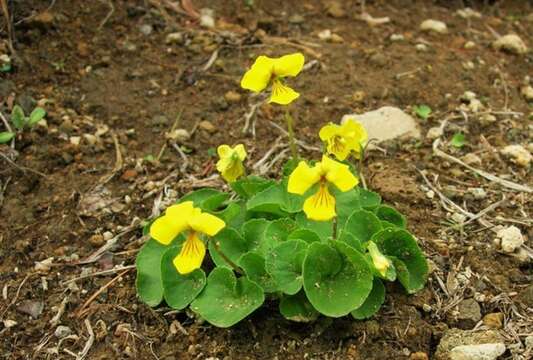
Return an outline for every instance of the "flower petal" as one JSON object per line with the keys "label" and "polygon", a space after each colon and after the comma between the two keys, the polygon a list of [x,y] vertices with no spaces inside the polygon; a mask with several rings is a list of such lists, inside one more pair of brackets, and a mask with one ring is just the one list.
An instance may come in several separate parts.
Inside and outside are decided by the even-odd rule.
{"label": "flower petal", "polygon": [[340,126],[336,124],[331,123],[327,125],[326,125],[321,128],[319,132],[319,136],[322,141],[327,141],[334,136],[339,134],[340,130]]}
{"label": "flower petal", "polygon": [[317,221],[326,221],[330,220],[336,216],[335,205],[335,199],[329,192],[327,185],[321,185],[319,189],[316,193],[305,200],[303,207],[304,212],[309,219]]}
{"label": "flower petal", "polygon": [[272,84],[272,91],[271,96],[269,100],[269,103],[273,102],[282,105],[287,105],[289,104],[300,96],[298,92],[295,91],[291,88],[282,84],[279,79],[275,79]]}
{"label": "flower petal", "polygon": [[194,230],[201,233],[211,236],[215,235],[226,226],[225,222],[219,218],[215,216],[208,213],[203,213],[201,212],[189,219],[189,226]]}
{"label": "flower petal", "polygon": [[186,220],[192,213],[194,208],[192,200],[174,205],[167,208],[164,215],[154,221],[150,228],[150,236],[162,244],[167,245],[180,233],[189,227]]}
{"label": "flower petal", "polygon": [[268,85],[272,76],[273,70],[274,59],[270,58],[266,56],[259,56],[254,63],[250,69],[246,72],[241,80],[241,87],[255,92],[259,92],[265,89]]}
{"label": "flower petal", "polygon": [[326,156],[323,156],[322,163],[321,161],[322,167],[326,174],[326,178],[329,182],[334,184],[337,188],[343,192],[345,192],[353,188],[358,184],[358,180],[356,176],[352,173],[347,165],[338,162],[333,160]]}
{"label": "flower petal", "polygon": [[377,246],[372,240],[367,244],[367,248],[372,259],[373,264],[376,269],[382,276],[386,276],[387,270],[391,265],[390,260],[385,257],[380,251]]}
{"label": "flower petal", "polygon": [[310,188],[316,183],[320,180],[320,169],[316,166],[312,168],[304,161],[300,161],[297,167],[293,171],[290,175],[288,181],[288,187],[287,192],[302,195]]}
{"label": "flower petal", "polygon": [[244,161],[247,155],[245,148],[243,144],[238,144],[234,147],[234,151],[238,154],[239,159],[242,161]]}
{"label": "flower petal", "polygon": [[218,146],[217,151],[219,157],[222,158],[228,157],[230,156],[232,152],[232,148],[228,145],[225,144],[223,145]]}
{"label": "flower petal", "polygon": [[289,76],[293,77],[299,74],[303,67],[305,60],[303,53],[292,53],[294,54],[285,55],[279,58],[275,58],[273,64],[273,72],[276,76],[283,77]]}
{"label": "flower petal", "polygon": [[205,244],[201,241],[195,233],[193,233],[188,236],[187,240],[183,243],[180,253],[174,258],[173,263],[177,270],[181,274],[187,274],[201,267],[201,265],[205,256],[206,250]]}
{"label": "flower petal", "polygon": [[353,118],[349,118],[341,127],[341,131],[345,136],[349,145],[350,149],[356,153],[356,158],[361,153],[363,145],[364,147],[368,140],[368,135],[365,129],[362,124],[357,121]]}
{"label": "flower petal", "polygon": [[223,161],[224,160],[220,160],[217,164],[217,168],[226,182],[230,183],[236,181],[238,178],[244,174],[244,167],[241,161],[237,160],[232,160],[229,164],[229,165],[224,167],[224,170],[220,170],[219,167],[219,163]]}

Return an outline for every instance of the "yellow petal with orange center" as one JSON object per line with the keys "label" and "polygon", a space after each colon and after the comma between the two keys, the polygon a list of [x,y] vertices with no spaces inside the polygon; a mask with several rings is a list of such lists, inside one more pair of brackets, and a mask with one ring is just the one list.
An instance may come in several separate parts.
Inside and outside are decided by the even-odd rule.
{"label": "yellow petal with orange center", "polygon": [[182,203],[170,206],[166,211],[164,215],[154,221],[150,228],[150,236],[162,244],[167,245],[180,233],[188,228],[187,218],[192,214],[194,209],[192,201],[188,201]]}
{"label": "yellow petal with orange center", "polygon": [[191,232],[182,246],[180,253],[174,258],[173,263],[179,273],[183,275],[191,272],[201,267],[201,265],[205,256],[206,250],[205,244],[201,241],[195,232]]}
{"label": "yellow petal with orange center", "polygon": [[326,175],[325,176],[329,183],[333,183],[337,188],[343,192],[350,190],[358,184],[358,180],[356,176],[352,173],[347,165],[343,164],[331,159],[324,155],[321,163],[322,169]]}
{"label": "yellow petal with orange center", "polygon": [[196,214],[188,221],[190,228],[197,232],[205,234],[209,236],[213,236],[215,235],[226,226],[225,222],[221,219],[211,214],[201,212]]}
{"label": "yellow petal with orange center", "polygon": [[305,200],[303,207],[304,212],[309,219],[317,221],[326,221],[330,220],[336,216],[335,205],[335,199],[329,192],[328,188],[326,184],[321,184],[318,191],[313,195]]}

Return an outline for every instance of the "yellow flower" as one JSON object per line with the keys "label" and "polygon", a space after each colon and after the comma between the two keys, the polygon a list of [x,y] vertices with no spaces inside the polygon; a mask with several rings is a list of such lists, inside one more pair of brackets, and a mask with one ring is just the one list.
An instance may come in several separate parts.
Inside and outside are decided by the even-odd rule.
{"label": "yellow flower", "polygon": [[238,178],[244,174],[244,169],[243,162],[247,155],[244,145],[239,144],[232,148],[227,145],[222,145],[218,147],[217,152],[219,156],[220,160],[216,164],[217,169],[221,174],[224,179],[228,182],[234,182]]}
{"label": "yellow flower", "polygon": [[311,167],[305,161],[301,161],[291,174],[288,181],[288,192],[302,195],[314,185],[318,183],[319,187],[317,192],[304,201],[303,209],[309,219],[320,221],[327,221],[336,216],[335,203],[335,198],[329,191],[329,184],[331,183],[337,187],[340,191],[345,192],[355,187],[359,180],[353,175],[348,166],[333,160],[324,155],[322,161]]}
{"label": "yellow flower", "polygon": [[377,246],[374,242],[370,241],[367,246],[375,268],[382,276],[386,276],[387,271],[391,265],[390,260],[383,255],[380,251]]}
{"label": "yellow flower", "polygon": [[266,56],[259,56],[249,70],[244,75],[241,81],[241,87],[256,92],[260,92],[266,88],[269,84],[272,84],[272,90],[269,102],[272,102],[283,105],[287,105],[299,97],[299,94],[291,88],[283,84],[283,78],[288,77],[294,77],[299,74],[303,67],[305,59],[302,53],[294,53],[277,58],[270,58]]}
{"label": "yellow flower", "polygon": [[186,240],[183,244],[180,252],[173,261],[175,267],[180,274],[186,274],[191,272],[200,267],[205,256],[206,250],[204,242],[199,238],[199,234],[204,234],[210,236],[214,236],[226,226],[225,222],[217,217],[207,213],[203,213],[200,208],[195,208],[192,201],[189,201],[168,207],[164,215],[154,221],[150,229],[150,236],[162,244],[167,245],[178,235],[184,231],[188,232]]}
{"label": "yellow flower", "polygon": [[360,158],[362,149],[368,138],[367,132],[361,124],[354,119],[348,119],[344,124],[340,125],[331,123],[322,127],[319,133],[320,139],[326,143],[326,150],[328,154],[333,155],[339,160],[344,161],[353,150],[355,158]]}

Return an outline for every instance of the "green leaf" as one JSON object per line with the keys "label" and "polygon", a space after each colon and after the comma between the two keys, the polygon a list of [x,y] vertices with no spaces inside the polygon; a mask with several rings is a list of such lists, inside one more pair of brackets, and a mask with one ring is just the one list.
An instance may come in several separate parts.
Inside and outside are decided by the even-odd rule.
{"label": "green leaf", "polygon": [[378,207],[376,213],[377,217],[381,220],[389,223],[401,228],[406,228],[406,220],[404,216],[395,209],[389,206],[382,205]]}
{"label": "green leaf", "polygon": [[245,206],[244,202],[230,202],[225,209],[215,212],[216,211],[211,212],[225,222],[227,227],[240,228],[243,224],[245,220],[246,214]]}
{"label": "green leaf", "polygon": [[373,235],[382,229],[382,226],[379,219],[372,212],[365,210],[355,210],[349,218],[343,230],[350,233],[356,237],[363,245],[370,240]]}
{"label": "green leaf", "polygon": [[414,110],[417,116],[424,120],[427,120],[432,111],[430,107],[426,105],[420,105],[414,107]]}
{"label": "green leaf", "polygon": [[261,219],[253,219],[249,220],[243,224],[242,229],[242,233],[244,238],[249,245],[249,248],[255,250],[259,248],[261,243],[263,239],[266,228],[270,225],[271,221],[265,219],[259,218]]}
{"label": "green leaf", "polygon": [[167,249],[162,257],[161,268],[161,273],[163,288],[163,293],[166,303],[172,308],[179,310],[186,308],[197,296],[201,292],[205,285],[206,281],[206,275],[202,269],[197,269],[190,273],[185,275],[180,274],[176,269],[173,263],[174,258],[179,254],[181,247],[174,246]]}
{"label": "green leaf", "polygon": [[209,188],[204,188],[191,192],[183,196],[177,203],[182,203],[188,201],[192,201],[195,207],[198,207],[204,211],[215,211],[229,198],[229,194],[221,192],[217,190]]}
{"label": "green leaf", "polygon": [[302,240],[308,243],[317,242],[321,240],[317,233],[313,231],[306,229],[302,228],[298,228],[292,232],[288,235],[287,240],[295,240],[297,239]]}
{"label": "green leaf", "polygon": [[226,268],[215,268],[209,275],[207,279],[207,284],[204,289],[191,305],[191,309],[207,321],[215,326],[224,328],[229,327],[239,322],[261,306],[264,301],[264,293],[260,286],[244,277],[237,279],[232,271]]}
{"label": "green leaf", "polygon": [[382,282],[379,278],[373,278],[373,286],[371,291],[369,295],[363,304],[358,308],[352,311],[351,314],[355,319],[360,320],[369,318],[375,314],[381,307],[384,302],[385,298],[385,288]]}
{"label": "green leaf", "polygon": [[247,203],[247,208],[249,211],[256,212],[271,213],[280,216],[285,216],[291,213],[296,213],[301,211],[305,200],[304,196],[288,193],[286,189],[286,180],[280,183],[272,185],[269,187],[253,196]]}
{"label": "green leaf", "polygon": [[372,210],[378,207],[381,203],[381,196],[377,193],[362,188],[358,188],[359,195],[359,199],[361,207],[367,210]]}
{"label": "green leaf", "polygon": [[305,213],[297,213],[295,220],[299,227],[312,231],[318,235],[322,241],[325,241],[332,237],[333,229],[333,221],[317,221],[311,220],[306,217]]}
{"label": "green leaf", "polygon": [[226,262],[216,249],[215,242],[219,246],[222,253],[232,262],[237,263],[242,255],[254,249],[252,243],[250,243],[244,238],[234,229],[226,227],[209,240],[208,247],[211,258],[217,266],[225,266],[231,268],[231,265]]}
{"label": "green leaf", "polygon": [[273,221],[266,227],[263,238],[260,243],[258,249],[259,253],[265,256],[276,246],[280,243],[286,240],[291,232],[295,230],[298,226],[294,221],[289,218],[282,218]]}
{"label": "green leaf", "polygon": [[464,134],[459,132],[454,134],[450,142],[451,145],[457,148],[462,148],[466,143],[466,139]]}
{"label": "green leaf", "polygon": [[313,307],[307,298],[305,292],[301,291],[295,295],[287,295],[282,297],[279,304],[279,308],[280,312],[286,319],[297,322],[310,322],[316,320],[320,314]]}
{"label": "green leaf", "polygon": [[269,293],[277,291],[277,283],[273,278],[265,269],[265,259],[261,255],[256,252],[248,252],[241,257],[238,264],[244,271],[246,275],[249,279],[253,281],[263,288],[263,291]]}
{"label": "green leaf", "polygon": [[141,249],[138,254],[136,260],[136,267],[137,271],[136,286],[138,295],[143,302],[152,307],[156,306],[163,300],[163,285],[161,277],[161,262],[164,254],[168,247],[168,246],[163,245],[153,239],[149,239]]}
{"label": "green leaf", "polygon": [[0,132],[0,144],[6,143],[10,141],[15,135],[15,133],[11,132]]}
{"label": "green leaf", "polygon": [[335,188],[333,191],[336,201],[337,221],[337,225],[339,229],[343,228],[350,215],[356,210],[361,210],[361,199],[360,192],[355,188],[345,192],[342,192]]}
{"label": "green leaf", "polygon": [[360,240],[348,231],[342,231],[337,240],[345,243],[361,253],[362,253],[366,252]]}
{"label": "green leaf", "polygon": [[302,273],[302,265],[308,247],[308,243],[302,240],[288,240],[275,247],[272,251],[267,254],[265,264],[266,270],[278,285],[278,289],[283,292],[290,295],[296,294],[302,287],[303,282]]}
{"label": "green leaf", "polygon": [[408,231],[401,229],[388,228],[376,233],[372,239],[378,246],[382,253],[392,258],[397,274],[399,281],[410,294],[414,293],[423,288],[427,280],[428,272],[428,267],[427,262],[414,237]]}
{"label": "green leaf", "polygon": [[372,275],[363,255],[344,243],[332,240],[331,245],[323,243],[314,243],[310,245],[303,266],[304,290],[313,307],[323,314],[332,317],[338,317],[346,315],[363,304],[372,289]]}
{"label": "green leaf", "polygon": [[231,188],[241,197],[245,199],[249,199],[258,193],[264,190],[273,185],[275,185],[275,181],[267,179],[257,176],[250,176],[236,181],[230,184]]}
{"label": "green leaf", "polygon": [[36,124],[37,123],[46,116],[46,112],[43,108],[37,107],[31,112],[31,113],[28,120],[28,124],[30,127]]}
{"label": "green leaf", "polygon": [[25,115],[23,110],[19,105],[15,105],[12,110],[11,115],[11,121],[15,127],[16,129],[21,130],[25,126],[26,120]]}
{"label": "green leaf", "polygon": [[297,166],[300,160],[298,159],[291,158],[283,165],[282,172],[283,176],[289,176],[294,170]]}

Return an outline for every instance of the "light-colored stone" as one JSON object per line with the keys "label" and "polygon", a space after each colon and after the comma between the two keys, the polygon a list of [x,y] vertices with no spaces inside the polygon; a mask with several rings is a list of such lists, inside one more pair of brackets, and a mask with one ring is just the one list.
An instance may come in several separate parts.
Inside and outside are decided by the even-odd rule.
{"label": "light-colored stone", "polygon": [[81,139],[81,137],[79,136],[73,136],[69,138],[70,143],[75,146],[79,146]]}
{"label": "light-colored stone", "polygon": [[452,349],[449,356],[449,360],[495,360],[506,351],[506,347],[504,343],[488,343],[490,344],[466,345],[458,346]]}
{"label": "light-colored stone", "polygon": [[492,43],[493,48],[497,50],[507,51],[511,53],[520,55],[525,54],[528,50],[527,46],[519,36],[515,34],[510,34],[503,36],[498,39]]}
{"label": "light-colored stone", "polygon": [[173,131],[166,133],[165,136],[166,138],[177,142],[177,143],[181,143],[185,142],[189,140],[191,136],[189,132],[185,129],[177,129]]}
{"label": "light-colored stone", "polygon": [[56,329],[54,333],[55,336],[59,339],[61,339],[71,334],[72,334],[72,330],[68,327],[67,326],[59,325]]}
{"label": "light-colored stone", "polygon": [[500,333],[496,330],[478,331],[462,330],[453,328],[446,331],[441,339],[434,357],[435,360],[450,360],[451,351],[460,346],[470,346],[474,345],[503,343],[504,339]]}
{"label": "light-colored stone", "polygon": [[421,133],[416,120],[408,114],[397,107],[386,106],[379,109],[361,114],[354,114],[344,115],[341,122],[343,123],[352,119],[354,119],[361,123],[367,131],[369,139],[376,139],[378,143],[387,140],[398,138],[403,138],[412,137],[420,139]]}
{"label": "light-colored stone", "polygon": [[486,314],[483,318],[483,324],[488,327],[494,329],[501,329],[503,325],[504,314],[500,312],[496,313],[492,313]]}
{"label": "light-colored stone", "polygon": [[438,126],[440,127],[433,127],[429,129],[426,135],[427,138],[431,140],[437,139],[443,135],[443,131],[442,127]]}
{"label": "light-colored stone", "polygon": [[317,35],[320,40],[322,40],[327,41],[331,39],[332,33],[330,29],[326,29],[322,31],[320,31]]}
{"label": "light-colored stone", "polygon": [[524,85],[526,86],[522,86],[520,90],[521,90],[521,94],[524,98],[525,100],[529,102],[533,101],[533,87],[529,85]]}
{"label": "light-colored stone", "polygon": [[105,241],[107,241],[111,240],[114,236],[112,232],[108,231],[107,231],[103,233],[103,237]]}
{"label": "light-colored stone", "polygon": [[390,37],[390,41],[395,42],[403,41],[405,40],[405,36],[402,34],[392,34]]}
{"label": "light-colored stone", "polygon": [[469,193],[471,193],[475,199],[480,200],[486,198],[487,194],[485,190],[482,188],[476,187],[478,188],[472,188],[468,189]]}
{"label": "light-colored stone", "polygon": [[456,13],[461,17],[465,19],[474,18],[480,18],[482,17],[481,13],[478,12],[468,7],[465,7],[467,8],[457,10]]}
{"label": "light-colored stone", "polygon": [[215,133],[217,130],[215,126],[209,121],[208,120],[204,120],[199,123],[200,130],[201,129],[206,131],[209,133]]}
{"label": "light-colored stone", "polygon": [[46,259],[38,262],[35,262],[35,266],[34,267],[35,271],[40,272],[49,272],[51,269],[52,263],[54,262],[54,258],[52,257],[50,257]]}
{"label": "light-colored stone", "polygon": [[471,91],[465,91],[461,97],[461,100],[466,101],[470,101],[477,98],[477,94]]}
{"label": "light-colored stone", "polygon": [[512,253],[518,248],[524,244],[524,238],[519,228],[513,225],[505,228],[498,231],[496,236],[500,239],[500,245],[503,252],[508,253]]}
{"label": "light-colored stone", "polygon": [[523,167],[528,167],[532,159],[531,153],[521,145],[509,145],[500,150],[500,153],[511,160],[511,162]]}
{"label": "light-colored stone", "polygon": [[229,103],[235,103],[239,102],[242,98],[242,95],[239,93],[235,91],[229,90],[231,91],[226,92],[224,96],[225,100]]}
{"label": "light-colored stone", "polygon": [[432,19],[427,19],[420,24],[420,30],[428,32],[433,32],[443,34],[447,33],[447,26],[444,22]]}
{"label": "light-colored stone", "polygon": [[3,324],[5,328],[10,328],[16,326],[18,323],[16,321],[8,319],[4,319],[6,320],[3,320]]}
{"label": "light-colored stone", "polygon": [[478,165],[482,163],[482,162],[481,158],[477,155],[473,153],[468,153],[462,157],[462,161],[469,165],[474,165],[474,164]]}
{"label": "light-colored stone", "polygon": [[476,45],[476,43],[472,41],[468,41],[464,44],[464,48],[467,49],[471,49],[475,47]]}
{"label": "light-colored stone", "polygon": [[200,24],[202,27],[209,28],[213,28],[215,27],[214,10],[209,8],[202,8],[200,11]]}
{"label": "light-colored stone", "polygon": [[420,52],[426,52],[430,49],[429,48],[426,44],[420,43],[415,45],[415,49]]}
{"label": "light-colored stone", "polygon": [[184,42],[184,38],[183,33],[179,32],[175,32],[173,33],[169,33],[165,38],[165,43],[168,44],[183,44]]}

